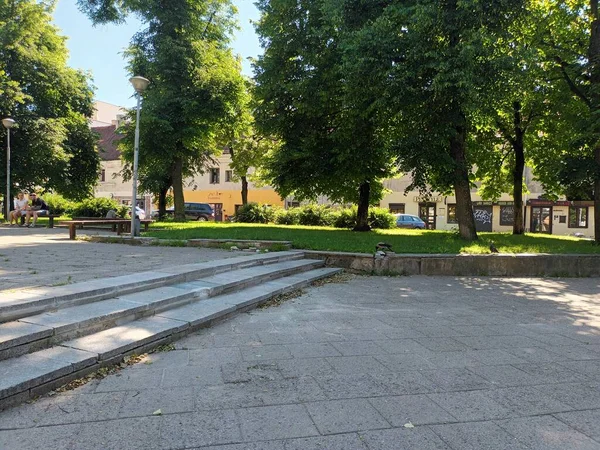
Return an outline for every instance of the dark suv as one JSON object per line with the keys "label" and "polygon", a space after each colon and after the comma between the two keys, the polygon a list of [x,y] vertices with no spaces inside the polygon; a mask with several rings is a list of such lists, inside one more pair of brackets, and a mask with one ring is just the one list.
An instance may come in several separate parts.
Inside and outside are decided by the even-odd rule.
{"label": "dark suv", "polygon": [[[203,203],[199,203],[185,202],[185,214],[186,218],[190,219],[194,219],[199,221],[203,221],[214,220],[214,212],[212,208],[209,204]],[[174,207],[167,210],[167,214],[174,214]]]}

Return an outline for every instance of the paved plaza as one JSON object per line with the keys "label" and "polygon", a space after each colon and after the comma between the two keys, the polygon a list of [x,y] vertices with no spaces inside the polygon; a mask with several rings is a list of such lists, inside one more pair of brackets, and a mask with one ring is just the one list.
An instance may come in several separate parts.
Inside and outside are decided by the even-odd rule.
{"label": "paved plaza", "polygon": [[[279,305],[244,313],[175,343],[175,350],[151,354],[135,365],[80,387],[0,412],[0,450],[55,449],[107,449],[314,450],[363,450],[600,449],[600,279],[508,279],[436,277],[368,277],[349,275],[336,282],[313,287]],[[77,277],[108,275],[97,267],[110,264],[111,258],[133,251],[138,257],[119,262],[118,275],[176,259],[181,263],[225,257],[232,253],[181,248],[131,247],[60,240],[60,245],[47,235],[39,237],[40,243],[19,248],[37,255],[46,250],[62,261],[69,255],[103,255],[94,267],[68,268]],[[12,282],[7,274],[20,269],[12,252],[2,264],[2,284]],[[55,267],[45,266],[44,272],[62,270],[59,262]],[[34,270],[39,259],[27,256]],[[0,254],[8,252],[3,239]]]}

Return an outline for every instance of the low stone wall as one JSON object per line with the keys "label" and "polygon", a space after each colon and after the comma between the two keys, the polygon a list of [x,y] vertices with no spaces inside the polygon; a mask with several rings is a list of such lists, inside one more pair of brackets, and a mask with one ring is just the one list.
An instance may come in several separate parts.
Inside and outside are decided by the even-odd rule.
{"label": "low stone wall", "polygon": [[376,259],[370,254],[312,251],[305,251],[306,257],[324,259],[328,266],[340,267],[355,272],[382,275],[417,275],[440,276],[496,276],[519,277],[600,277],[600,255],[578,255],[520,254],[460,255],[434,254],[389,254],[385,257]]}

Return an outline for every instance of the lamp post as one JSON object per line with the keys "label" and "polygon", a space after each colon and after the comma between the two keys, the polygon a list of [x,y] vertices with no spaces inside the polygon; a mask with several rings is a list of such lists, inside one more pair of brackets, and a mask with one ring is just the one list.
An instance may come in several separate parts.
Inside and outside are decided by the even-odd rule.
{"label": "lamp post", "polygon": [[6,176],[6,185],[5,208],[5,220],[9,221],[10,207],[10,202],[11,198],[10,193],[10,130],[16,123],[12,118],[6,118],[1,120],[3,125],[7,130],[7,148],[6,155],[7,161],[6,165],[7,169]]}
{"label": "lamp post", "polygon": [[129,80],[136,92],[137,99],[136,122],[134,149],[133,178],[132,197],[131,222],[131,234],[132,238],[138,235],[138,231],[136,228],[136,209],[137,187],[139,144],[140,111],[141,95],[149,85],[150,81],[143,77],[139,76],[134,76]]}

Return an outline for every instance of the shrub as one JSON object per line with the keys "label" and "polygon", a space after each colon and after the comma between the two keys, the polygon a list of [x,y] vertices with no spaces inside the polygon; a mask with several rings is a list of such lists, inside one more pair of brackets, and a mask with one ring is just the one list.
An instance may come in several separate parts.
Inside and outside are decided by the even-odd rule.
{"label": "shrub", "polygon": [[394,228],[396,225],[396,217],[385,208],[375,207],[371,207],[369,210],[369,216],[368,221],[371,228],[386,229]]}
{"label": "shrub", "polygon": [[275,216],[275,211],[270,205],[262,205],[252,202],[240,207],[235,215],[235,221],[245,223],[268,223],[273,221]]}
{"label": "shrub", "polygon": [[119,215],[120,205],[115,200],[107,198],[94,198],[90,199],[87,199],[75,204],[70,212],[73,217],[105,217],[109,210],[115,210]]}
{"label": "shrub", "polygon": [[298,207],[298,214],[299,224],[311,226],[327,226],[332,224],[334,219],[334,215],[328,206],[315,204],[309,204]]}
{"label": "shrub", "polygon": [[275,223],[283,225],[295,225],[299,224],[299,213],[298,208],[291,208],[286,210],[282,209],[278,210],[275,215]]}
{"label": "shrub", "polygon": [[344,228],[349,229],[353,228],[356,224],[357,206],[352,206],[354,207],[340,209],[334,213],[334,217],[333,226],[337,228]]}
{"label": "shrub", "polygon": [[58,215],[62,215],[71,210],[76,203],[66,199],[59,194],[44,194],[42,197],[45,202],[48,206],[51,213]]}

